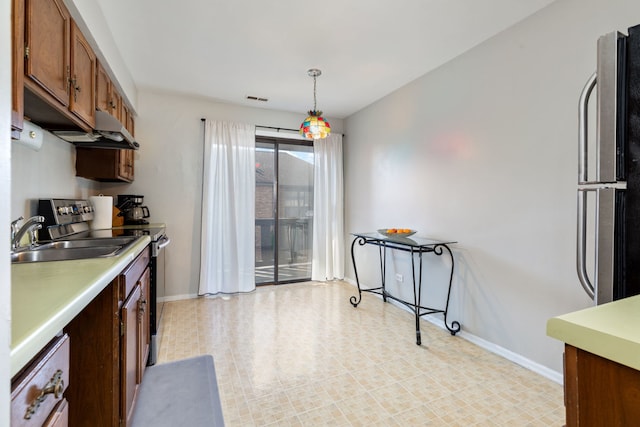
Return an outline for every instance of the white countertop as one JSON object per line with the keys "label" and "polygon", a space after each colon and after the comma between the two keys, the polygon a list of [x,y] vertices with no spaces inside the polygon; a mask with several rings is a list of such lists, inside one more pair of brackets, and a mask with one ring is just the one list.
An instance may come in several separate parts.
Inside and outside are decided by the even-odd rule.
{"label": "white countertop", "polygon": [[547,335],[594,354],[640,371],[640,296],[634,296],[609,303],[589,308],[549,319],[547,323]]}
{"label": "white countertop", "polygon": [[114,257],[67,261],[23,263],[11,265],[11,347],[10,351],[11,377],[17,373],[127,266],[150,243],[149,236],[142,236],[129,249]]}

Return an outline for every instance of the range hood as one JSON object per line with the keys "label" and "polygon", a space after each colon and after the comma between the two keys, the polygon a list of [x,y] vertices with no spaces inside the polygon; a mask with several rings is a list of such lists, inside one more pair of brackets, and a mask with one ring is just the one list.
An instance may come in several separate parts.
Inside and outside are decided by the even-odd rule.
{"label": "range hood", "polygon": [[139,145],[132,136],[117,119],[108,113],[102,111],[96,110],[95,130],[90,133],[78,130],[52,130],[53,134],[66,141],[72,143],[78,147],[109,149],[128,149],[137,150]]}

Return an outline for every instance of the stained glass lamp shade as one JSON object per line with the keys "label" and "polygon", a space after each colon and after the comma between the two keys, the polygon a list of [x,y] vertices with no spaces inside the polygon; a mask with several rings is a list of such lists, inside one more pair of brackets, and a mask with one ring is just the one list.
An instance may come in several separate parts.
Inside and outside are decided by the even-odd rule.
{"label": "stained glass lamp shade", "polygon": [[331,130],[330,124],[322,117],[322,111],[316,110],[316,79],[321,73],[321,71],[317,69],[308,69],[308,75],[314,78],[314,109],[309,111],[308,112],[308,116],[302,123],[300,127],[300,133],[308,139],[321,139],[325,138],[330,134]]}

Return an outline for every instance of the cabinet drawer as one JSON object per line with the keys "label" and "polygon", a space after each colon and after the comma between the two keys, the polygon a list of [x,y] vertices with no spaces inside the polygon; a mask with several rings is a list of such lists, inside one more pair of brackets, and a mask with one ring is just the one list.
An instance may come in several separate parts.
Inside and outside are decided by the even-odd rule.
{"label": "cabinet drawer", "polygon": [[43,427],[69,427],[69,408],[68,403],[66,399],[62,399],[57,405],[54,410],[54,411],[46,422]]}
{"label": "cabinet drawer", "polygon": [[69,337],[65,334],[49,343],[41,353],[30,363],[26,369],[13,380],[11,396],[11,426],[42,426],[58,403],[63,400],[62,396],[69,383],[69,358],[70,350]]}
{"label": "cabinet drawer", "polygon": [[148,245],[131,264],[119,275],[121,295],[119,300],[124,301],[131,292],[149,264],[150,260],[150,251]]}

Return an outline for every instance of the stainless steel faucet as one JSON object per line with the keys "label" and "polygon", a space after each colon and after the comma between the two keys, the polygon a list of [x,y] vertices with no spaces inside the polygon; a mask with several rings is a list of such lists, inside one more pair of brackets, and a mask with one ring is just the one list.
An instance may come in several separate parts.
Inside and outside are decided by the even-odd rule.
{"label": "stainless steel faucet", "polygon": [[11,223],[11,250],[14,251],[20,247],[20,242],[26,233],[30,233],[30,246],[35,245],[35,231],[42,228],[42,224],[46,219],[42,216],[34,216],[27,219],[19,229],[17,223],[24,218],[21,217]]}

